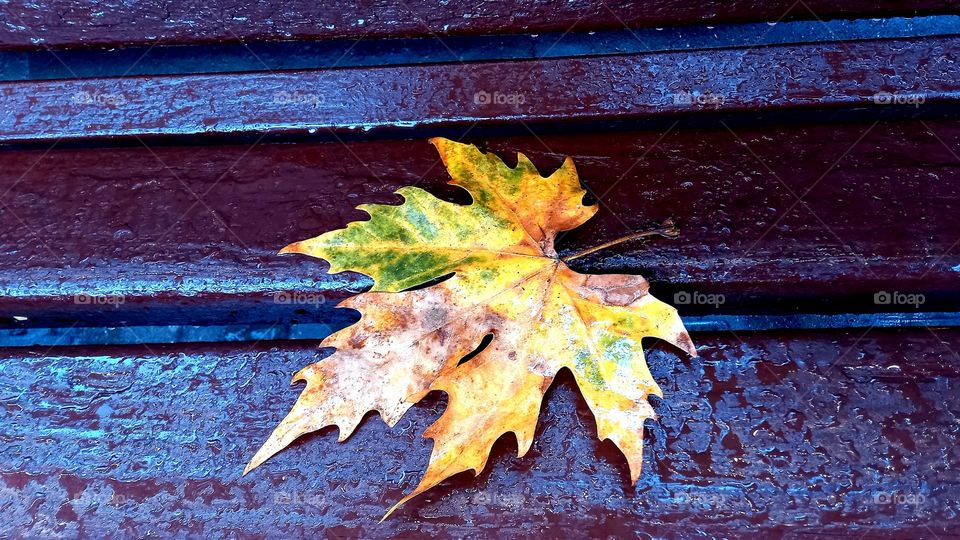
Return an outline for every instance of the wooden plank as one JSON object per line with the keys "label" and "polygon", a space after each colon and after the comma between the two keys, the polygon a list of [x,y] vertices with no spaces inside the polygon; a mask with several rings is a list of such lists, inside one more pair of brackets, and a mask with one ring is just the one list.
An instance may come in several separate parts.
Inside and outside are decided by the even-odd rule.
{"label": "wooden plank", "polygon": [[631,120],[680,114],[738,113],[824,107],[888,107],[891,102],[909,106],[956,101],[960,95],[960,38],[926,38],[704,51],[508,62],[244,74],[224,74],[1,83],[0,91],[0,143],[33,142],[78,139],[91,140],[121,137],[260,134],[311,134],[333,130],[343,133],[371,131],[411,133],[411,128],[428,129],[461,125],[618,120]]}
{"label": "wooden plank", "polygon": [[764,22],[702,26],[689,26],[516,34],[458,35],[381,39],[309,41],[268,41],[182,45],[158,44],[105,48],[78,48],[58,50],[53,54],[47,49],[4,51],[0,46],[0,81],[115,77],[122,76],[322,69],[357,67],[535,59],[743,47],[756,47],[804,43],[917,38],[960,34],[960,15],[933,15],[924,17],[873,19],[846,19],[781,22],[773,25]]}
{"label": "wooden plank", "polygon": [[790,537],[954,537],[958,531],[958,416],[960,412],[960,331],[889,331],[770,334],[694,334],[701,357],[687,360],[661,344],[653,346],[649,362],[667,397],[656,406],[660,419],[648,423],[645,469],[636,487],[630,487],[625,461],[612,444],[595,440],[595,422],[567,374],[548,393],[531,452],[522,459],[515,457],[515,442],[508,436],[497,442],[486,471],[477,479],[462,474],[410,504],[385,523],[377,523],[385,508],[417,483],[432,444],[419,436],[444,408],[443,394],[431,395],[390,431],[377,417],[367,418],[348,442],[337,444],[334,427],[304,438],[248,476],[239,476],[245,463],[291,405],[299,389],[286,386],[291,374],[318,357],[312,346],[271,343],[240,347],[194,346],[0,351],[0,393],[7,416],[0,444],[0,534],[7,536],[139,536],[322,535],[330,538],[385,536],[607,537],[692,535]]}
{"label": "wooden plank", "polygon": [[[518,151],[526,152],[543,173],[558,167],[565,155],[573,156],[584,184],[602,201],[601,212],[583,227],[560,238],[561,254],[569,254],[673,218],[681,229],[681,238],[626,244],[573,261],[580,272],[639,272],[652,280],[655,294],[673,303],[676,293],[724,295],[724,304],[694,303],[679,306],[683,314],[764,312],[955,311],[958,300],[960,217],[959,121],[946,119],[846,123],[702,124],[649,131],[576,132],[467,138],[509,159]],[[432,146],[422,139],[357,142],[305,142],[293,144],[176,145],[0,151],[0,268],[0,313],[10,325],[221,324],[252,322],[325,322],[334,303],[370,285],[366,278],[351,274],[327,275],[324,262],[301,256],[276,256],[279,247],[365,217],[353,208],[362,202],[397,203],[396,188],[416,184],[452,201],[468,202],[461,191],[451,186]],[[875,304],[873,295],[884,291],[926,295],[921,305]],[[276,303],[276,293],[306,295],[287,303]],[[77,303],[76,295],[92,295],[100,299]],[[122,302],[108,302],[113,295],[122,295]]]}
{"label": "wooden plank", "polygon": [[[32,326],[0,327],[0,347],[42,347],[97,346],[209,343],[245,343],[276,340],[317,341],[358,320],[358,312],[341,308],[324,317],[324,322],[297,323],[265,322],[230,324],[163,324],[158,321],[148,325],[106,325],[101,321],[98,326]],[[688,331],[699,332],[815,331],[840,329],[931,328],[960,328],[960,312],[945,312],[916,311],[912,312],[879,312],[848,314],[783,314],[741,314],[719,313],[683,316],[683,322]],[[176,313],[169,320],[179,319]]]}
{"label": "wooden plank", "polygon": [[700,4],[670,0],[627,1],[608,4],[580,1],[557,3],[510,0],[452,3],[406,3],[381,0],[343,3],[294,0],[203,5],[184,1],[124,1],[105,5],[94,0],[65,1],[57,0],[42,5],[22,0],[10,0],[3,5],[4,24],[0,26],[0,48],[71,47],[162,43],[169,44],[263,40],[370,38],[415,36],[576,31],[732,22],[827,19],[837,17],[872,17],[948,13],[956,9],[957,1],[915,1],[906,6],[896,2],[809,0],[805,2],[744,0],[711,4]]}

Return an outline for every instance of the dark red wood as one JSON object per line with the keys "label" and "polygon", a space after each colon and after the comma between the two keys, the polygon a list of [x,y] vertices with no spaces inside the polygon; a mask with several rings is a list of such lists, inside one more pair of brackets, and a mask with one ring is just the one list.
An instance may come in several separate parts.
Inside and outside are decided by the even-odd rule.
{"label": "dark red wood", "polygon": [[891,102],[909,105],[955,102],[960,96],[960,38],[932,38],[915,40],[893,40],[564,59],[537,61],[417,66],[276,73],[228,74],[3,83],[0,89],[0,143],[141,136],[179,136],[199,134],[310,134],[319,131],[407,130],[457,125],[553,122],[642,118],[680,114],[737,113],[818,107],[888,107]]}
{"label": "dark red wood", "polygon": [[[651,279],[654,293],[689,314],[955,311],[960,299],[960,38],[943,37],[747,47],[741,32],[730,49],[440,65],[0,83],[0,327],[227,324],[344,323],[347,316],[333,305],[370,284],[359,274],[328,275],[321,260],[275,255],[279,247],[362,218],[357,203],[399,203],[395,188],[417,184],[450,201],[469,202],[448,180],[426,138],[437,133],[464,138],[508,158],[522,150],[546,173],[570,154],[601,211],[590,223],[560,238],[561,256],[673,219],[683,231],[678,239],[623,244],[571,263],[580,272],[638,272]],[[336,444],[332,428],[306,437],[247,477],[239,477],[245,463],[291,406],[299,390],[286,387],[291,374],[322,356],[312,341],[0,349],[0,537],[544,537],[959,538],[960,329],[694,333],[701,357],[689,359],[661,343],[651,343],[650,367],[667,394],[647,435],[646,468],[637,486],[630,486],[623,458],[611,443],[594,440],[596,426],[568,373],[549,390],[532,452],[518,459],[510,436],[497,443],[487,469],[478,479],[461,474],[378,525],[383,511],[417,483],[431,445],[418,436],[444,409],[445,397],[432,393],[392,430],[371,416],[345,444]],[[399,37],[578,32],[675,25],[948,13],[958,2],[791,1],[559,3],[509,1],[421,4],[399,2],[206,4],[123,0],[117,2],[0,0],[0,51],[35,50],[33,55],[7,55],[28,74],[44,49]],[[917,305],[876,303],[881,293],[921,296]],[[678,294],[723,299],[715,305],[677,301]],[[808,25],[788,36],[804,42]]]}
{"label": "dark red wood", "polygon": [[570,2],[524,2],[516,0],[476,1],[452,3],[376,1],[348,2],[288,0],[277,2],[251,1],[226,4],[150,0],[146,1],[121,0],[107,4],[93,0],[57,0],[40,4],[22,0],[10,0],[1,6],[4,24],[0,25],[0,48],[64,47],[162,43],[167,44],[261,40],[372,38],[440,35],[578,31],[731,22],[825,19],[835,17],[911,15],[949,12],[957,8],[956,0],[909,2],[850,0],[808,0],[804,3],[787,0],[743,0],[693,3],[674,0],[655,0],[603,3],[578,0]]}
{"label": "dark red wood", "polygon": [[770,335],[694,334],[701,358],[689,359],[662,345],[653,346],[649,362],[666,395],[649,427],[644,470],[636,488],[630,485],[625,461],[612,444],[595,440],[595,423],[569,376],[562,376],[547,396],[531,452],[520,460],[510,436],[498,441],[485,471],[479,478],[461,474],[405,507],[383,524],[377,523],[385,509],[416,484],[428,458],[431,443],[419,435],[444,409],[442,394],[432,395],[390,430],[376,417],[368,418],[345,444],[336,443],[334,427],[304,438],[244,478],[242,467],[291,405],[300,389],[286,386],[292,373],[318,357],[311,345],[263,343],[246,346],[184,346],[0,351],[0,389],[6,415],[0,445],[0,536],[178,536],[463,537],[763,537],[954,538],[960,534],[960,504],[956,497],[960,459],[956,419],[960,412],[960,331],[919,329],[910,331],[859,331]]}
{"label": "dark red wood", "polygon": [[[573,156],[584,184],[603,201],[599,214],[580,229],[561,237],[561,254],[593,246],[673,217],[682,230],[679,239],[629,243],[574,261],[576,269],[587,272],[637,271],[652,279],[655,293],[671,302],[676,291],[726,295],[722,311],[911,311],[918,307],[875,305],[873,295],[881,291],[926,294],[921,310],[954,310],[958,301],[960,205],[960,123],[956,120],[904,120],[877,122],[754,124],[713,124],[645,131],[617,131],[467,138],[511,160],[518,150],[527,153],[543,173],[554,170],[566,155]],[[369,284],[354,274],[326,275],[324,262],[302,256],[276,256],[279,247],[365,217],[353,208],[362,202],[399,203],[393,191],[405,185],[418,185],[451,200],[467,201],[460,190],[446,185],[448,178],[432,146],[424,140],[385,141],[102,148],[0,151],[0,268],[0,315],[31,317],[25,324],[175,323],[310,320],[330,315],[322,309]],[[323,294],[329,304],[277,305],[272,301],[276,290]],[[74,294],[125,295],[122,305],[75,304]],[[718,312],[713,306],[680,305],[682,313]]]}

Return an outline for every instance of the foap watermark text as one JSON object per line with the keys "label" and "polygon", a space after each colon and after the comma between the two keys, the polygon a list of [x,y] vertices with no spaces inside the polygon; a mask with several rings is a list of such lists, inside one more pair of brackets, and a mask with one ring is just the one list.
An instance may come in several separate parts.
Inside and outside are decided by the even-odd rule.
{"label": "foap watermark text", "polygon": [[281,305],[308,305],[317,306],[325,303],[326,300],[323,294],[317,293],[291,292],[287,291],[275,292],[273,298],[273,303]]}
{"label": "foap watermark text", "polygon": [[74,294],[74,304],[79,305],[91,305],[100,306],[107,305],[116,307],[125,303],[125,295],[99,295],[82,293]]}
{"label": "foap watermark text", "polygon": [[877,105],[911,105],[917,107],[925,103],[927,97],[923,94],[915,93],[902,93],[878,92],[872,95],[872,102]]}
{"label": "foap watermark text", "polygon": [[725,296],[722,294],[707,294],[696,291],[692,292],[686,291],[678,291],[674,296],[674,304],[679,305],[709,305],[717,308],[725,303]]}
{"label": "foap watermark text", "polygon": [[491,93],[482,90],[474,93],[473,98],[475,104],[482,105],[522,105],[527,101],[524,93],[508,93],[497,91]]}
{"label": "foap watermark text", "polygon": [[897,291],[890,292],[886,291],[880,291],[874,294],[874,305],[889,305],[912,306],[916,309],[926,301],[925,295],[918,293],[905,293]]}

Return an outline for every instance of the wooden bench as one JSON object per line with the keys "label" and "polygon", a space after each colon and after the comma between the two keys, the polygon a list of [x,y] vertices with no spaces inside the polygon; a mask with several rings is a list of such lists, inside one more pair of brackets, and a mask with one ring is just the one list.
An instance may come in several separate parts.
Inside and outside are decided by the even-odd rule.
{"label": "wooden bench", "polygon": [[[705,7],[665,0],[619,4],[490,2],[420,7],[397,2],[253,4],[230,9],[179,2],[121,3],[106,9],[88,1],[38,4],[14,0],[0,5],[0,377],[6,427],[0,438],[0,535],[15,537],[91,536],[560,537],[953,537],[960,521],[960,355],[960,19],[954,2],[917,2],[910,7],[860,2],[737,2]],[[682,231],[678,239],[624,244],[574,261],[579,272],[637,272],[649,278],[655,295],[679,307],[702,356],[691,360],[665,344],[650,342],[650,368],[666,393],[648,430],[644,473],[631,488],[624,458],[610,442],[597,442],[595,423],[568,373],[549,391],[532,452],[516,459],[513,438],[500,440],[483,475],[459,475],[378,524],[381,514],[417,483],[431,447],[419,434],[443,412],[445,396],[433,393],[390,430],[372,413],[346,443],[336,443],[332,427],[302,439],[245,478],[241,469],[298,396],[290,375],[323,356],[318,340],[357,318],[334,305],[371,285],[364,275],[329,275],[321,260],[275,255],[282,245],[361,219],[360,202],[399,202],[394,190],[413,183],[449,200],[463,202],[426,139],[437,134],[476,143],[510,160],[521,150],[543,171],[553,170],[569,154],[601,210],[592,221],[561,239],[561,256],[673,218]]]}

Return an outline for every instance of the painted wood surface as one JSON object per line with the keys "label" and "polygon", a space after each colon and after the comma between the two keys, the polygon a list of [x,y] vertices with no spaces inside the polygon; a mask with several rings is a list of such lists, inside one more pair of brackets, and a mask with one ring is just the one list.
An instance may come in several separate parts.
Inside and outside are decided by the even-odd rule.
{"label": "painted wood surface", "polygon": [[244,74],[223,74],[0,83],[0,143],[162,136],[291,134],[304,135],[401,133],[454,126],[528,124],[618,120],[625,121],[684,114],[749,113],[772,110],[843,107],[882,107],[956,102],[960,95],[960,38],[890,40],[545,60],[532,62],[502,62]]}
{"label": "painted wood surface", "polygon": [[731,333],[694,335],[701,358],[687,359],[663,344],[654,345],[649,362],[666,395],[656,408],[660,419],[648,423],[646,467],[636,488],[630,487],[626,463],[612,444],[595,440],[595,423],[569,376],[561,378],[548,393],[531,453],[518,460],[512,438],[498,440],[486,471],[477,479],[462,474],[407,506],[382,525],[377,523],[386,507],[415,485],[429,454],[430,442],[419,435],[442,411],[444,394],[431,395],[390,431],[375,415],[366,419],[348,442],[337,444],[334,427],[305,438],[244,478],[241,468],[292,403],[299,389],[287,387],[290,374],[320,356],[311,344],[258,343],[241,346],[187,346],[3,351],[0,384],[7,421],[0,443],[1,533],[32,536],[270,536],[313,535],[330,538],[435,536],[440,537],[723,537],[761,534],[765,537],[949,538],[959,534],[957,421],[960,409],[960,334],[955,330],[909,330],[735,335]]}
{"label": "painted wood surface", "polygon": [[[642,130],[466,138],[510,159],[523,150],[544,173],[558,167],[565,155],[573,156],[585,185],[601,202],[601,211],[587,225],[560,238],[561,253],[572,253],[673,218],[682,231],[679,239],[629,243],[575,261],[579,270],[589,272],[639,272],[653,281],[655,294],[670,301],[677,293],[725,295],[721,307],[700,301],[678,306],[683,314],[765,312],[949,311],[956,307],[960,252],[957,248],[960,124],[950,119],[758,124],[726,122]],[[2,309],[9,325],[13,316],[28,316],[18,325],[185,324],[324,320],[334,303],[370,285],[366,278],[353,274],[327,275],[324,262],[302,256],[276,256],[279,247],[364,217],[353,208],[362,202],[399,203],[395,189],[415,184],[450,200],[468,202],[462,191],[452,188],[432,146],[422,139],[375,141],[213,145],[166,145],[7,151],[0,153],[0,188],[5,193],[0,217]],[[876,304],[873,295],[884,291],[926,295],[920,305]],[[101,303],[121,294],[123,302]]]}
{"label": "painted wood surface", "polygon": [[[569,57],[519,62],[503,51],[477,62],[284,71],[256,65],[254,73],[178,74],[172,61],[165,76],[0,82],[0,330],[149,325],[228,325],[242,343],[0,348],[0,396],[5,426],[0,439],[0,536],[55,537],[570,537],[959,538],[960,330],[938,327],[694,333],[701,357],[690,359],[651,341],[650,367],[667,394],[647,432],[646,468],[637,487],[630,487],[623,458],[612,444],[594,440],[595,423],[568,374],[549,391],[532,452],[518,460],[511,438],[501,439],[480,479],[461,474],[380,525],[381,512],[417,483],[431,446],[418,435],[443,411],[445,396],[433,393],[392,431],[372,415],[346,443],[337,445],[332,428],[306,437],[246,478],[239,472],[298,395],[286,382],[300,368],[323,357],[315,341],[257,341],[261,328],[310,322],[315,330],[349,323],[352,315],[333,306],[370,284],[359,274],[328,275],[322,261],[275,255],[281,246],[364,217],[353,208],[363,202],[397,203],[396,188],[417,184],[450,201],[469,202],[448,180],[426,138],[437,134],[462,139],[509,158],[521,150],[545,173],[570,154],[600,211],[590,223],[559,241],[562,255],[673,219],[682,230],[679,239],[626,244],[575,261],[580,272],[639,272],[652,280],[653,292],[690,316],[865,314],[955,314],[960,301],[960,114],[960,40],[936,24],[911,39],[905,22],[895,39],[840,40],[828,26],[755,47],[733,28],[730,46],[677,39],[664,51],[592,56],[590,32],[658,26],[947,13],[956,2],[737,2],[695,4],[663,0],[612,4],[492,2],[417,6],[383,2],[188,6],[182,2],[0,2],[0,52],[33,51],[31,59],[0,55],[0,70],[17,61],[24,74],[52,47],[85,48],[291,40],[368,40],[399,37],[438,39],[531,33],[580,36]],[[372,59],[391,46],[382,40],[361,53]]]}
{"label": "painted wood surface", "polygon": [[0,48],[77,47],[161,43],[168,44],[270,40],[359,38],[364,39],[410,36],[582,31],[629,27],[648,27],[732,22],[829,19],[833,17],[915,15],[956,11],[956,0],[900,2],[809,0],[804,2],[745,0],[694,3],[671,0],[651,0],[602,3],[579,0],[560,2],[524,2],[516,0],[476,1],[449,3],[389,1],[382,0],[351,2],[284,0],[278,2],[252,1],[223,4],[154,0],[146,1],[118,0],[106,3],[88,0],[33,3],[26,0],[9,0],[0,6],[4,19],[0,29]]}

